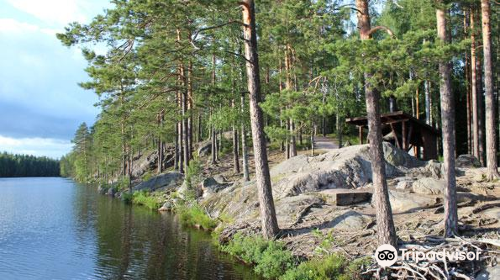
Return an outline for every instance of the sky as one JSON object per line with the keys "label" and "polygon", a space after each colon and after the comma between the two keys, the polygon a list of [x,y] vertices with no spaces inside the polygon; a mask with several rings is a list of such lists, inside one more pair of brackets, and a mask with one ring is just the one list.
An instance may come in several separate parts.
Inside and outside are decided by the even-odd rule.
{"label": "sky", "polygon": [[70,151],[72,147],[71,140],[79,124],[85,121],[90,127],[94,122],[99,110],[93,106],[99,100],[94,92],[81,89],[77,84],[89,80],[84,70],[87,64],[77,47],[68,48],[62,45],[55,36],[56,33],[63,32],[68,23],[76,21],[86,23],[110,5],[108,0],[0,0],[0,151],[58,158]]}

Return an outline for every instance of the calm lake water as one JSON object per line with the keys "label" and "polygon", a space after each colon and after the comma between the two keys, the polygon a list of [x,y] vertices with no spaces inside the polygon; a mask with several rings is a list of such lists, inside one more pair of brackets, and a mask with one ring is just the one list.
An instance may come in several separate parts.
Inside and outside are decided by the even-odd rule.
{"label": "calm lake water", "polygon": [[144,208],[126,205],[117,200],[98,194],[94,187],[83,186],[62,178],[22,178],[4,179],[0,178],[0,279],[156,279],[256,279],[250,268],[241,265],[227,256],[220,253],[212,243],[210,235],[204,232],[183,227],[174,215],[156,213]]}

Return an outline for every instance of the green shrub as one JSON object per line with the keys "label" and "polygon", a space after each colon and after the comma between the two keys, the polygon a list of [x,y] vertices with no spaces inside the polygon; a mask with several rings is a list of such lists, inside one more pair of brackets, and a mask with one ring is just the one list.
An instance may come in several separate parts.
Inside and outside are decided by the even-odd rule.
{"label": "green shrub", "polygon": [[149,171],[147,171],[147,172],[143,174],[141,178],[144,182],[149,180],[153,177],[151,172]]}
{"label": "green shrub", "polygon": [[183,224],[190,226],[199,226],[207,230],[213,230],[217,225],[217,221],[209,217],[202,208],[197,204],[195,203],[191,205],[184,205],[177,207],[177,211]]}
{"label": "green shrub", "polygon": [[198,159],[194,159],[190,161],[186,171],[185,178],[185,183],[187,187],[187,192],[184,194],[187,200],[195,200],[196,195],[196,191],[195,189],[197,185],[201,182],[202,178],[202,168],[201,164]]}
{"label": "green shrub", "polygon": [[156,210],[161,206],[159,201],[157,197],[153,196],[151,196],[148,192],[142,191],[137,191],[139,192],[134,192],[133,195],[132,202],[135,204],[142,205],[147,207],[153,210]]}
{"label": "green shrub", "polygon": [[125,190],[129,188],[130,180],[131,179],[127,176],[121,176],[116,183],[115,188],[116,186],[117,190]]}
{"label": "green shrub", "polygon": [[266,278],[277,278],[282,275],[286,271],[292,268],[295,263],[295,259],[290,251],[288,251],[282,243],[273,241],[269,241],[267,247],[256,261],[258,261],[254,269],[258,274],[260,274]]}
{"label": "green shrub", "polygon": [[128,192],[123,192],[121,195],[121,197],[122,201],[126,203],[127,204],[131,204],[133,201],[133,194]]}
{"label": "green shrub", "polygon": [[360,258],[353,261],[349,263],[349,264],[345,269],[345,270],[344,274],[339,277],[339,280],[349,280],[364,279],[368,279],[370,278],[361,274],[365,269],[373,260],[371,257],[363,257],[365,258]]}
{"label": "green shrub", "polygon": [[231,241],[226,245],[222,246],[222,251],[239,258],[248,264],[255,264],[254,271],[266,278],[276,278],[282,275],[287,270],[292,268],[297,261],[281,242],[270,240],[266,240],[258,236],[242,236],[241,234],[237,233]]}
{"label": "green shrub", "polygon": [[297,279],[308,280],[319,280],[338,279],[342,275],[346,261],[344,257],[337,255],[331,255],[325,258],[319,258],[310,260],[302,263],[297,267],[293,269],[287,271],[280,279],[285,280],[293,280]]}

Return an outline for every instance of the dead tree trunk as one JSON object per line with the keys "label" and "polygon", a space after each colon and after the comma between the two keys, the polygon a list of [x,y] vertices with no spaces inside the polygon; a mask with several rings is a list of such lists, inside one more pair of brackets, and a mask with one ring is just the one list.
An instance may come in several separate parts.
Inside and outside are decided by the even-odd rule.
{"label": "dead tree trunk", "polygon": [[487,177],[489,181],[499,177],[496,154],[497,153],[496,138],[495,115],[495,98],[493,88],[492,54],[491,45],[491,37],[490,14],[491,14],[490,5],[488,0],[481,0],[482,24],[482,29],[483,45],[485,89],[486,94],[485,98],[486,120],[486,141]]}
{"label": "dead tree trunk", "polygon": [[255,17],[255,8],[253,0],[245,0],[242,2],[243,10],[244,35],[245,54],[249,96],[252,133],[253,140],[256,180],[258,191],[260,214],[262,222],[262,232],[265,238],[274,238],[279,230],[275,210],[272,192],[270,175],[268,163],[266,142],[263,124],[263,114],[259,104],[261,100],[258,53],[257,50],[257,39]]}
{"label": "dead tree trunk", "polygon": [[[368,138],[369,140],[374,192],[373,196],[375,201],[378,241],[379,245],[386,244],[397,246],[397,240],[387,186],[385,168],[385,162],[382,143],[382,135],[380,117],[380,94],[371,84],[371,73],[365,73],[365,92],[366,104],[369,132]],[[367,0],[356,0],[357,14],[361,40],[369,40],[371,37],[371,28],[368,4]]]}
{"label": "dead tree trunk", "polygon": [[[456,188],[455,165],[455,118],[454,97],[451,88],[451,76],[450,78],[451,66],[449,61],[439,61],[440,85],[441,115],[442,128],[443,150],[444,170],[444,174],[446,185],[444,206],[445,210],[445,219],[444,223],[445,229],[444,236],[449,237],[458,234],[458,222],[457,207]],[[436,8],[437,28],[437,32],[440,39],[445,45],[449,44],[450,38],[447,29],[447,11],[441,7]],[[437,4],[444,5],[441,1]]]}

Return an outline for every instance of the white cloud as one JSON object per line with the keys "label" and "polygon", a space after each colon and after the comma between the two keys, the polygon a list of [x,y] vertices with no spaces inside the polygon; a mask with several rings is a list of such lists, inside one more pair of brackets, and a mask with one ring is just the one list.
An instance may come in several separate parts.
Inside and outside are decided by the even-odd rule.
{"label": "white cloud", "polygon": [[79,0],[7,0],[12,6],[19,10],[29,14],[37,18],[42,21],[50,24],[65,25],[73,21],[84,22],[88,20],[87,11],[91,8],[89,1]]}
{"label": "white cloud", "polygon": [[55,37],[55,34],[59,32],[58,30],[47,28],[40,28],[39,26],[31,24],[25,22],[21,22],[14,19],[8,18],[0,18],[0,34],[7,35],[20,35],[28,33],[40,33]]}
{"label": "white cloud", "polygon": [[46,156],[54,158],[59,158],[70,151],[73,145],[70,141],[58,139],[48,138],[15,138],[5,137],[0,134],[0,152],[6,151],[10,153],[25,154],[29,154],[37,156]]}

